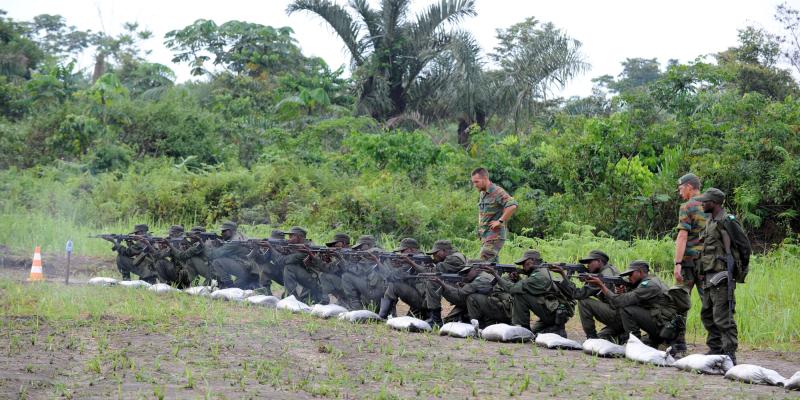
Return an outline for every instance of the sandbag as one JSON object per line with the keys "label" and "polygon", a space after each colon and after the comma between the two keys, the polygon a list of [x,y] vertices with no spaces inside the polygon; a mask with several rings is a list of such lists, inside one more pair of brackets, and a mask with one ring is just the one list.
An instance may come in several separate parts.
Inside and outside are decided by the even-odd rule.
{"label": "sandbag", "polygon": [[629,359],[643,363],[652,364],[660,366],[671,366],[675,361],[673,357],[665,351],[661,351],[646,345],[640,341],[637,337],[630,333],[628,341],[625,347],[625,356]]}
{"label": "sandbag", "polygon": [[266,307],[271,308],[275,308],[279,300],[276,296],[263,295],[256,295],[250,296],[245,298],[244,301],[247,303]]}
{"label": "sandbag", "polygon": [[276,304],[276,308],[290,311],[294,313],[303,312],[310,312],[311,307],[306,304],[302,302],[297,300],[294,295],[290,295],[289,297],[282,299]]}
{"label": "sandbag", "polygon": [[339,305],[333,304],[321,305],[323,304],[316,304],[311,307],[311,314],[318,317],[325,318],[325,319],[335,317],[348,311],[347,309]]}
{"label": "sandbag", "polygon": [[560,349],[581,350],[582,348],[581,344],[576,341],[562,337],[560,335],[553,333],[541,333],[536,336],[535,341],[536,344],[550,349]]}
{"label": "sandbag", "polygon": [[94,277],[94,278],[89,279],[88,284],[98,286],[110,286],[114,285],[118,283],[118,280],[114,279],[115,278],[101,277]]}
{"label": "sandbag", "polygon": [[413,332],[427,332],[432,330],[430,324],[422,320],[409,316],[404,316],[400,317],[392,318],[387,321],[387,325],[396,330],[406,331]]}
{"label": "sandbag", "polygon": [[481,336],[486,340],[490,341],[507,342],[525,342],[533,339],[533,333],[528,329],[522,327],[509,325],[500,323],[488,326],[480,332]]}
{"label": "sandbag", "polygon": [[131,288],[148,288],[152,285],[150,283],[140,280],[135,280],[133,281],[119,281],[116,283],[120,286]]}
{"label": "sandbag", "polygon": [[439,334],[443,336],[449,336],[459,338],[475,337],[478,335],[478,331],[473,325],[465,323],[459,322],[450,322],[443,325],[439,330]]}
{"label": "sandbag", "polygon": [[777,372],[773,370],[750,364],[739,364],[729,369],[725,374],[725,378],[732,380],[755,384],[762,384],[776,386],[784,386],[787,380]]}
{"label": "sandbag", "polygon": [[369,322],[382,321],[378,314],[368,310],[355,310],[340,314],[339,313],[338,319],[344,320],[356,323],[365,323]]}
{"label": "sandbag", "polygon": [[242,301],[246,298],[252,295],[252,290],[247,291],[239,288],[228,288],[215,291],[211,293],[210,297],[214,299],[223,299],[231,301]]}
{"label": "sandbag", "polygon": [[209,297],[212,292],[212,288],[209,286],[195,286],[197,287],[192,287],[184,289],[184,292],[190,295],[202,296]]}
{"label": "sandbag", "polygon": [[619,345],[604,339],[587,339],[582,343],[583,352],[589,354],[596,355],[602,357],[625,357],[625,346]]}
{"label": "sandbag", "polygon": [[180,291],[179,290],[167,284],[163,283],[156,283],[158,284],[154,284],[146,289],[157,293],[164,293],[176,291]]}
{"label": "sandbag", "polygon": [[785,384],[785,388],[791,390],[800,390],[800,371],[798,371],[790,378],[786,380]]}
{"label": "sandbag", "polygon": [[734,366],[734,365],[730,357],[726,355],[713,355],[691,354],[676,361],[673,366],[682,370],[714,375],[723,375]]}

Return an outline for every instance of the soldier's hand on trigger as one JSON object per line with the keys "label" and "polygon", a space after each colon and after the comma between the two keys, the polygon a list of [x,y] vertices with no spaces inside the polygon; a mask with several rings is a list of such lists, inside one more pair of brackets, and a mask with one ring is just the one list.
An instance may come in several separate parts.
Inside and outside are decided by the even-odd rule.
{"label": "soldier's hand on trigger", "polygon": [[513,282],[517,282],[520,280],[520,276],[518,272],[517,271],[513,271],[509,273],[509,279]]}
{"label": "soldier's hand on trigger", "polygon": [[488,273],[494,276],[494,277],[498,277],[499,275],[497,271],[493,268],[486,266],[482,266],[478,268],[480,270]]}
{"label": "soldier's hand on trigger", "polygon": [[432,277],[431,276],[430,281],[439,285],[442,286],[444,285],[444,282],[438,277]]}
{"label": "soldier's hand on trigger", "polygon": [[603,281],[599,278],[595,276],[586,276],[585,278],[585,282],[593,286],[600,287],[604,286]]}
{"label": "soldier's hand on trigger", "polygon": [[622,294],[626,292],[627,288],[623,285],[615,285],[614,289],[614,293],[618,294]]}
{"label": "soldier's hand on trigger", "polygon": [[557,265],[550,265],[548,268],[549,270],[560,274],[563,276],[565,276],[566,272],[565,271],[561,266]]}

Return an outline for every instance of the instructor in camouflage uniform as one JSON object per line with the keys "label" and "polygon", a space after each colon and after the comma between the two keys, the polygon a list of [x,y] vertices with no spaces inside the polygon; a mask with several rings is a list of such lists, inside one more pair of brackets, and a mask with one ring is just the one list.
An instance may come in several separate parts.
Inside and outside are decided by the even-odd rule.
{"label": "instructor in camouflage uniform", "polygon": [[478,168],[472,171],[471,178],[472,185],[480,192],[478,207],[478,226],[477,231],[481,244],[480,258],[487,261],[496,261],[506,239],[507,231],[506,224],[516,211],[518,204],[504,189],[490,181],[488,171],[484,168]]}

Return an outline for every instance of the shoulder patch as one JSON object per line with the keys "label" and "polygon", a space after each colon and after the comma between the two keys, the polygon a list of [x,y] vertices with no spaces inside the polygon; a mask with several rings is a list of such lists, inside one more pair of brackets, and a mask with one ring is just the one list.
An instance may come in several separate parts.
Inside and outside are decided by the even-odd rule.
{"label": "shoulder patch", "polygon": [[730,214],[727,215],[729,216],[727,216],[729,220],[736,220],[736,217],[734,215]]}
{"label": "shoulder patch", "polygon": [[647,287],[650,281],[648,280],[643,280],[640,284],[640,286],[645,287]]}

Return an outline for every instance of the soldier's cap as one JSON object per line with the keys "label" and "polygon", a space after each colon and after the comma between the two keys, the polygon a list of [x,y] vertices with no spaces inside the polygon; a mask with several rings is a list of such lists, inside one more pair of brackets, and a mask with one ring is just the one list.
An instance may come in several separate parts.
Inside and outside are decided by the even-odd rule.
{"label": "soldier's cap", "polygon": [[437,240],[434,244],[431,251],[430,252],[426,252],[426,254],[431,255],[439,251],[443,250],[448,251],[452,251],[453,247],[452,248],[452,243],[448,240]]}
{"label": "soldier's cap", "polygon": [[270,238],[275,239],[285,239],[286,232],[279,230],[272,230],[270,237]]}
{"label": "soldier's cap", "polygon": [[484,259],[493,259],[498,256],[498,252],[494,248],[488,247],[483,247],[480,252],[480,256]]}
{"label": "soldier's cap", "polygon": [[680,186],[688,183],[693,185],[692,186],[699,189],[701,185],[699,177],[692,173],[687,173],[679,178],[678,181],[678,186]]}
{"label": "soldier's cap", "polygon": [[143,232],[148,232],[149,230],[149,229],[148,225],[144,224],[138,224],[134,226],[134,229],[132,233]]}
{"label": "soldier's cap", "polygon": [[635,260],[630,263],[627,270],[619,275],[622,276],[627,276],[631,274],[636,271],[641,271],[646,273],[649,272],[649,265],[646,261],[640,260]]}
{"label": "soldier's cap", "polygon": [[726,194],[720,190],[716,188],[710,188],[704,192],[701,196],[697,197],[697,200],[702,202],[711,201],[715,202],[717,204],[723,204]]}
{"label": "soldier's cap", "polygon": [[172,233],[183,233],[184,231],[184,227],[181,225],[173,225],[169,228],[169,232]]}
{"label": "soldier's cap", "polygon": [[203,226],[197,225],[199,226],[193,226],[190,230],[190,232],[196,233],[200,232],[204,232],[206,231],[204,226]]}
{"label": "soldier's cap", "polygon": [[236,231],[238,226],[237,225],[235,222],[229,221],[225,221],[221,226],[220,231],[230,230],[232,231]]}
{"label": "soldier's cap", "polygon": [[414,249],[419,249],[419,244],[417,240],[413,238],[403,238],[400,243],[400,247],[394,250],[396,252],[400,252],[409,249],[409,248]]}
{"label": "soldier's cap", "polygon": [[364,246],[375,247],[376,243],[376,239],[371,235],[363,235],[358,238],[358,239],[353,247],[352,248],[357,250]]}
{"label": "soldier's cap", "polygon": [[335,246],[335,244],[340,242],[345,244],[349,244],[351,239],[350,236],[344,233],[336,233],[334,236],[332,241],[326,243],[326,246],[331,247]]}
{"label": "soldier's cap", "polygon": [[307,232],[304,228],[297,226],[295,226],[290,228],[289,233],[291,235],[300,235],[306,238]]}
{"label": "soldier's cap", "polygon": [[528,250],[523,253],[523,256],[519,259],[515,261],[515,264],[522,265],[527,259],[541,260],[541,256],[539,252],[534,250]]}
{"label": "soldier's cap", "polygon": [[603,252],[599,250],[591,250],[586,257],[579,260],[580,264],[587,264],[594,260],[600,260],[604,262],[604,263],[608,263],[609,259],[609,256]]}

